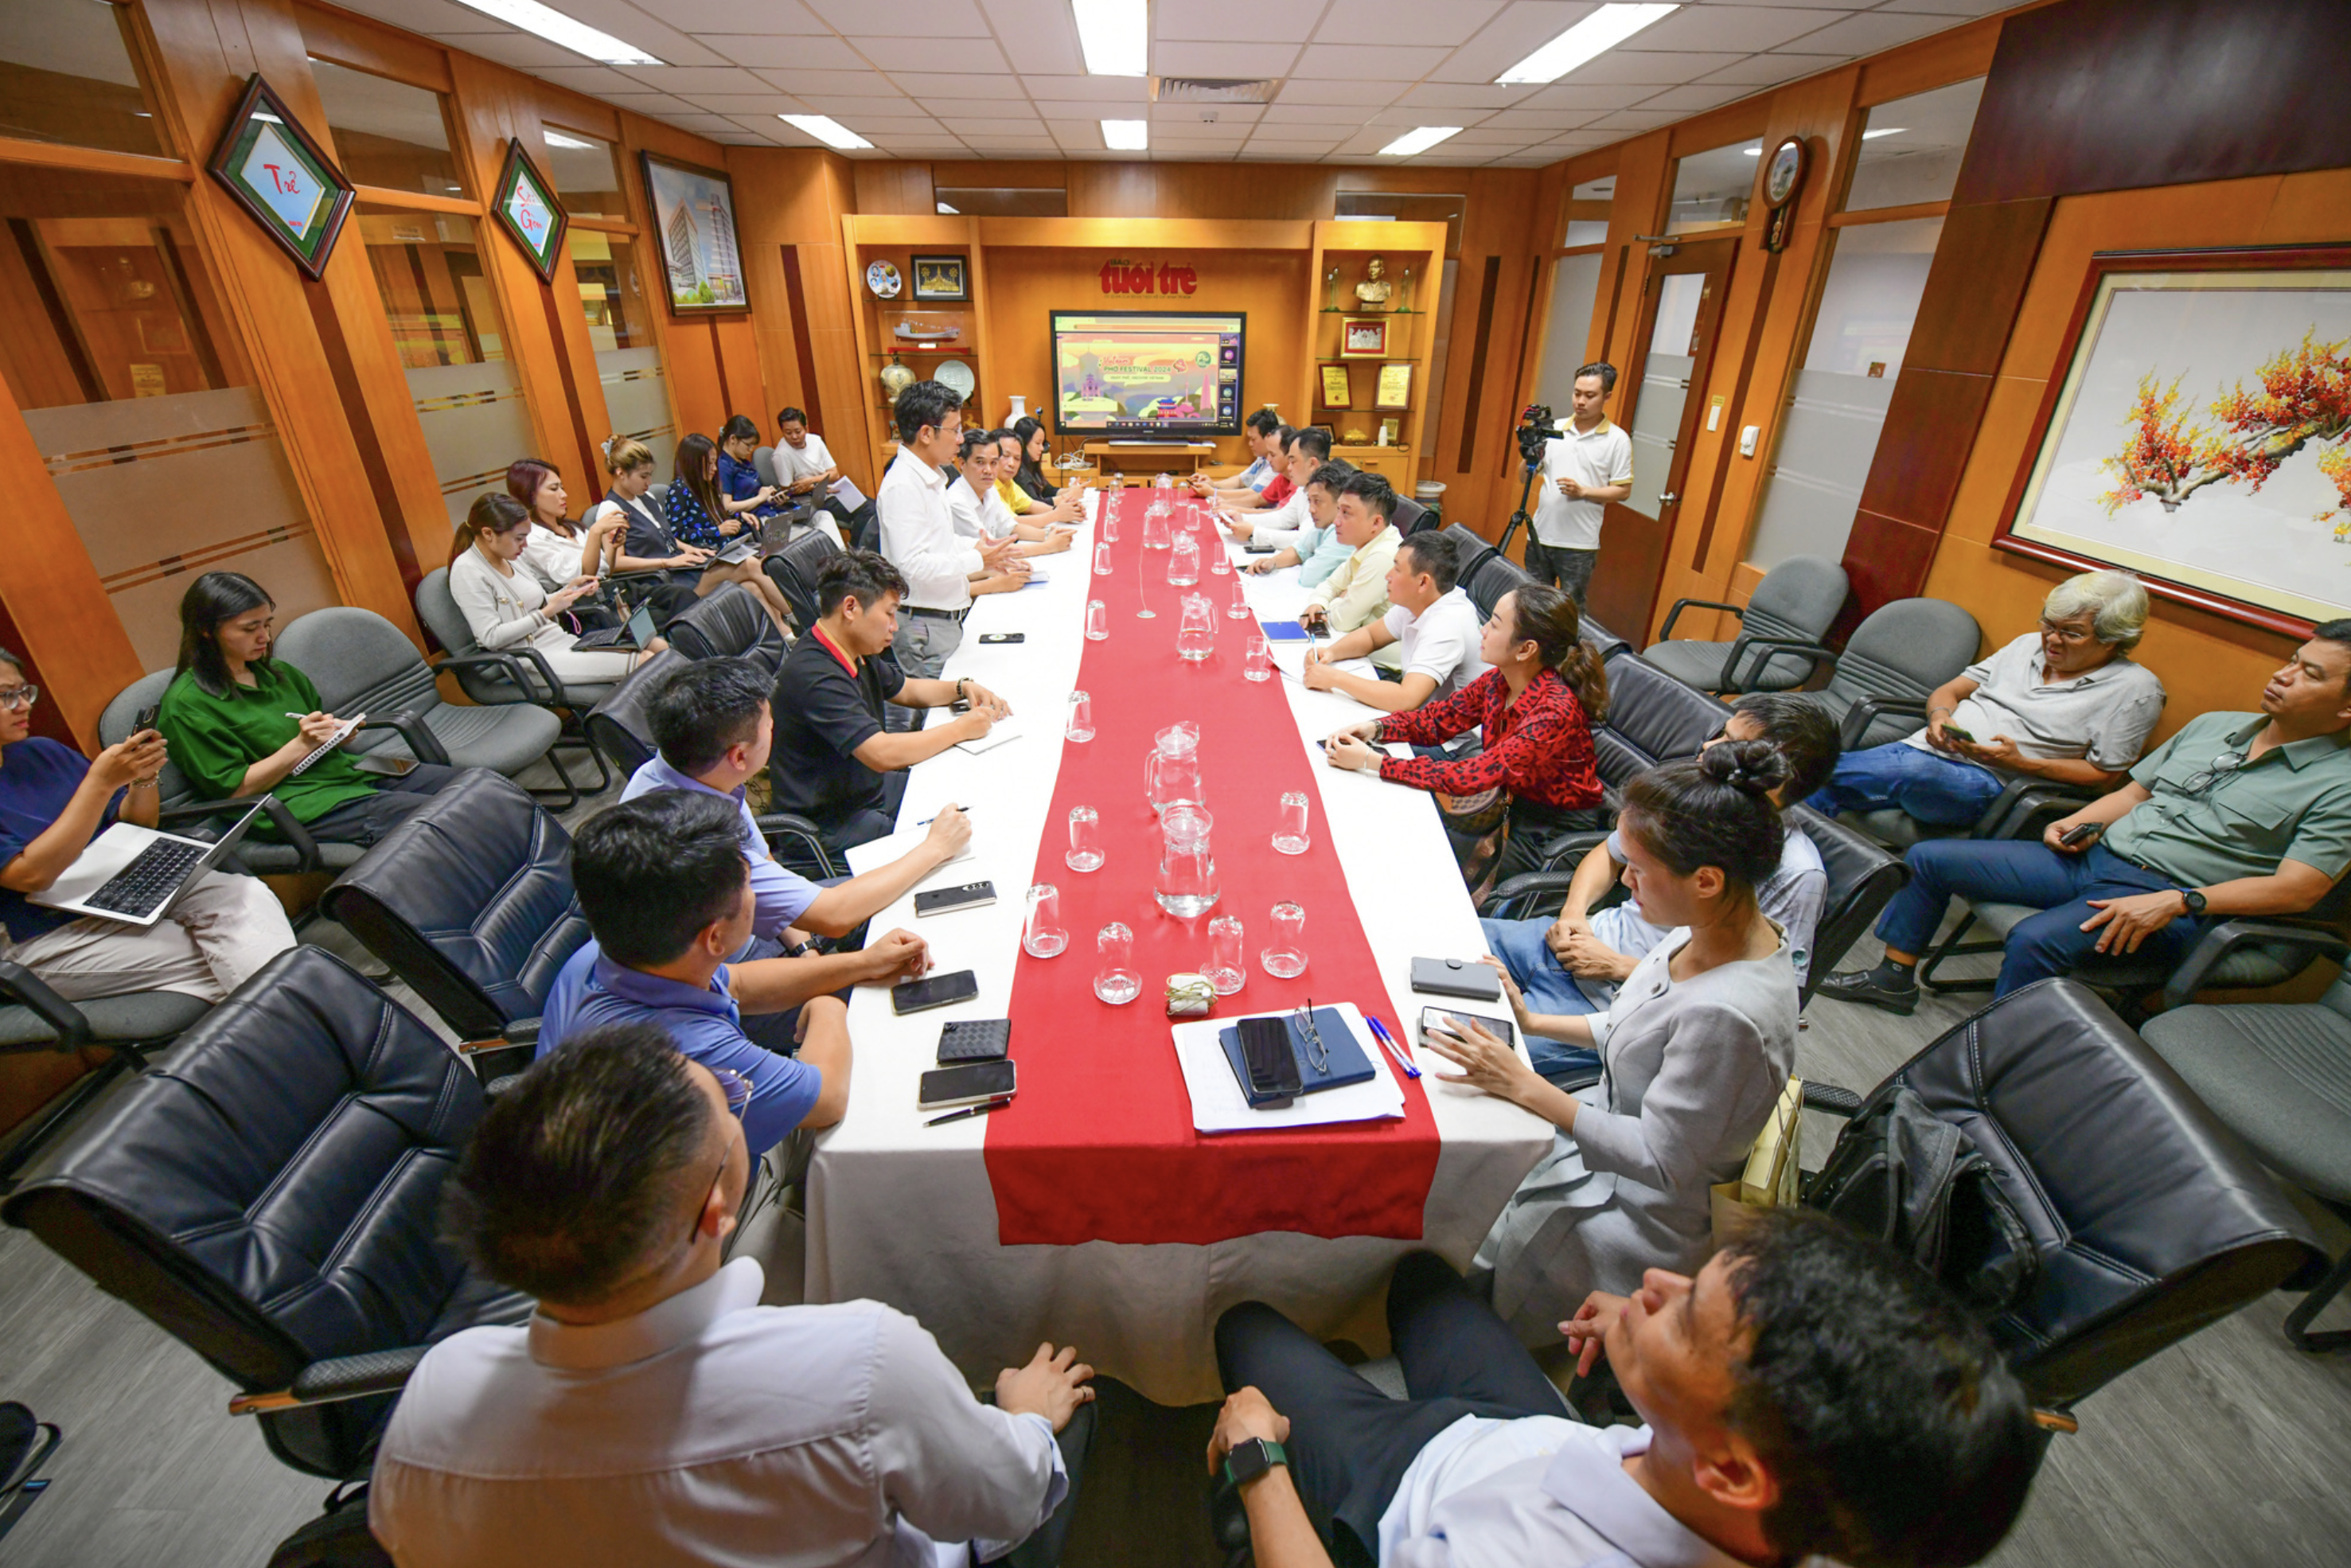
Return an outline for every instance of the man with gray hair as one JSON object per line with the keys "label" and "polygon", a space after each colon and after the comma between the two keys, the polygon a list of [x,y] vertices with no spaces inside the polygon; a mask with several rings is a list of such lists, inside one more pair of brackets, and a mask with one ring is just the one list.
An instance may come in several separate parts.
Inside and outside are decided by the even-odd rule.
{"label": "man with gray hair", "polygon": [[2051,590],[2035,632],[2023,634],[1938,688],[1928,698],[1926,727],[1901,741],[1845,753],[1828,783],[1805,802],[1825,815],[1896,807],[1925,825],[1955,828],[1971,825],[2018,775],[2100,789],[2109,787],[2138,759],[2167,697],[2158,677],[2126,656],[2138,642],[2149,612],[2149,598],[2135,576],[2116,570],[2077,574]]}

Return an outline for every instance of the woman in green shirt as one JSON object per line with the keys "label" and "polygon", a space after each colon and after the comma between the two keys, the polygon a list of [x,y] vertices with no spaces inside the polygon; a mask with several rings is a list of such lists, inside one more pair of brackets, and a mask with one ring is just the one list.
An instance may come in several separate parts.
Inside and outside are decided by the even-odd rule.
{"label": "woman in green shirt", "polygon": [[158,726],[170,744],[172,758],[204,799],[232,799],[273,792],[317,840],[372,845],[458,775],[455,768],[422,762],[399,778],[363,771],[350,752],[338,748],[297,774],[295,768],[335,734],[343,721],[323,710],[314,684],[298,669],[270,657],[275,603],[259,583],[237,572],[217,571],[200,575],[181,601],[183,637],[176,676],[162,700]]}

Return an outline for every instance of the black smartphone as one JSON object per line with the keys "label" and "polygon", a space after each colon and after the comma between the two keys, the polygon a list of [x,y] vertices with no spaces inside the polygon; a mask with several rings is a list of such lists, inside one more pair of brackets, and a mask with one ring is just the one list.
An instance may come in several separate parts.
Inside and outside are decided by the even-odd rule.
{"label": "black smartphone", "polygon": [[1977,744],[1977,739],[1970,731],[1947,720],[1942,726],[1944,734],[1955,739],[1970,745]]}
{"label": "black smartphone", "polygon": [[892,988],[891,998],[893,1012],[901,1016],[976,999],[978,993],[975,973],[969,969],[927,977],[901,983]]}
{"label": "black smartphone", "polygon": [[2102,835],[2105,829],[2105,823],[2090,822],[2079,825],[2061,835],[2060,842],[2068,847],[2085,845]]}
{"label": "black smartphone", "polygon": [[1280,547],[1269,543],[1259,543],[1252,540],[1243,544],[1244,554],[1256,555],[1270,555],[1277,552]]}
{"label": "black smartphone", "polygon": [[1411,965],[1411,987],[1415,991],[1487,1001],[1499,1000],[1501,995],[1499,973],[1488,965],[1457,959],[1415,957]]}
{"label": "black smartphone", "polygon": [[1241,1019],[1237,1026],[1244,1061],[1249,1073],[1253,1109],[1280,1108],[1290,1103],[1302,1091],[1302,1080],[1290,1040],[1287,1021],[1280,1018]]}
{"label": "black smartphone", "polygon": [[974,1104],[1013,1094],[1017,1086],[1016,1065],[1010,1060],[968,1063],[924,1072],[919,1080],[918,1110],[926,1112]]}
{"label": "black smartphone", "polygon": [[135,716],[132,731],[133,735],[152,730],[156,727],[160,712],[160,703],[151,703],[141,709]]}
{"label": "black smartphone", "polygon": [[1025,632],[989,632],[981,634],[977,641],[982,644],[1003,644],[1025,643]]}
{"label": "black smartphone", "polygon": [[997,903],[997,894],[991,881],[982,881],[956,886],[918,892],[914,899],[914,914],[919,917],[961,909],[982,907]]}

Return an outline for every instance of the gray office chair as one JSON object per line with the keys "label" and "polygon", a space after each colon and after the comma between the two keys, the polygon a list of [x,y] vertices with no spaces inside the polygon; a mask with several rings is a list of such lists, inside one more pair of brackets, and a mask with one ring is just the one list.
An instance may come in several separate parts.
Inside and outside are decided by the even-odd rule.
{"label": "gray office chair", "polygon": [[16,1172],[87,1104],[124,1076],[146,1070],[149,1053],[167,1046],[210,1011],[210,1004],[179,991],[146,991],[69,1003],[23,966],[0,960],[0,1055],[91,1050],[107,1051],[107,1059],[71,1082],[25,1122],[0,1139],[0,1195],[11,1190]]}
{"label": "gray office chair", "polygon": [[756,476],[762,486],[780,487],[781,484],[775,463],[775,448],[771,445],[761,445],[755,449],[753,459]]}
{"label": "gray office chair", "polygon": [[[355,862],[365,852],[356,844],[319,844],[284,805],[272,798],[266,807],[275,837],[266,841],[249,833],[235,853],[236,861],[256,874],[286,874],[316,870],[337,870]],[[252,800],[204,800],[175,764],[167,761],[159,778],[161,798],[158,827],[182,831],[209,823],[224,828],[252,807]],[[158,703],[176,674],[165,668],[146,674],[116,695],[102,711],[98,722],[100,747],[114,746],[130,737],[141,711]]]}
{"label": "gray office chair", "polygon": [[1849,751],[1889,743],[1908,735],[1924,722],[1927,696],[1974,662],[1982,638],[1974,616],[1957,605],[1938,599],[1914,598],[1892,601],[1871,612],[1852,632],[1823,689],[1807,695],[1841,723],[1843,747]]}
{"label": "gray office chair", "polygon": [[524,644],[503,650],[482,649],[449,588],[446,568],[429,572],[417,586],[414,601],[421,622],[448,653],[439,668],[452,672],[469,699],[484,706],[525,702],[584,712],[611,693],[615,682],[566,685],[538,650]]}
{"label": "gray office chair", "polygon": [[523,702],[492,706],[459,706],[444,702],[435,685],[435,672],[403,633],[387,620],[363,608],[334,605],[297,617],[278,636],[273,653],[309,676],[327,711],[348,716],[364,712],[370,718],[350,747],[462,768],[485,767],[512,779],[543,758],[556,768],[562,789],[532,792],[568,810],[581,795],[552,747],[563,737],[563,721],[546,708]]}
{"label": "gray office chair", "polygon": [[[2140,1030],[2142,1037],[2180,1076],[2220,1122],[2247,1142],[2262,1162],[2351,1224],[2351,977],[2344,977],[2313,1004],[2189,1005],[2158,1016]],[[2288,1281],[2286,1290],[2308,1287],[2306,1297],[2284,1321],[2285,1337],[2299,1349],[2320,1353],[2351,1348],[2351,1331],[2310,1333],[2308,1324],[2351,1281],[2351,1249],[2314,1281]]]}
{"label": "gray office chair", "polygon": [[[1746,606],[1693,599],[1677,600],[1670,609],[1657,640],[1643,651],[1643,656],[1661,670],[1698,689],[1712,692],[1776,691],[1798,688],[1834,662],[1834,655],[1820,645],[1848,594],[1848,580],[1841,565],[1820,557],[1796,555],[1769,570]],[[1681,612],[1692,607],[1725,611],[1740,618],[1740,633],[1731,642],[1672,640],[1673,628]]]}

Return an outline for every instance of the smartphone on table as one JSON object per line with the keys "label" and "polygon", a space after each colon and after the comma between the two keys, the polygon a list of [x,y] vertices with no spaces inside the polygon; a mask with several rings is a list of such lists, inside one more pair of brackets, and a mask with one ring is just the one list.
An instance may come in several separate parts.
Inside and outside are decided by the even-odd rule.
{"label": "smartphone on table", "polygon": [[893,1011],[899,1016],[975,1000],[978,993],[974,971],[966,970],[936,975],[903,982],[891,988]]}
{"label": "smartphone on table", "polygon": [[1013,1094],[1017,1087],[1016,1064],[1008,1059],[967,1063],[924,1072],[919,1080],[918,1111],[928,1112],[976,1104]]}
{"label": "smartphone on table", "polygon": [[997,893],[991,881],[981,881],[956,886],[918,892],[914,898],[914,913],[917,918],[960,909],[982,907],[997,903]]}
{"label": "smartphone on table", "polygon": [[1014,644],[1025,643],[1025,632],[989,632],[979,635],[978,642],[982,644]]}
{"label": "smartphone on table", "polygon": [[1289,1027],[1285,1017],[1241,1019],[1237,1026],[1243,1059],[1249,1074],[1252,1109],[1278,1109],[1291,1103],[1302,1091],[1302,1082],[1295,1055],[1290,1044]]}

